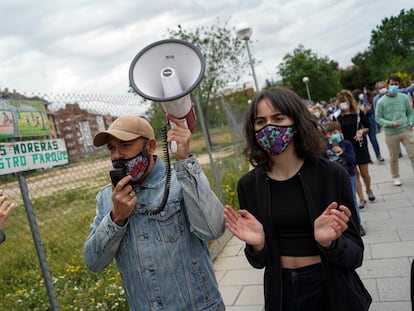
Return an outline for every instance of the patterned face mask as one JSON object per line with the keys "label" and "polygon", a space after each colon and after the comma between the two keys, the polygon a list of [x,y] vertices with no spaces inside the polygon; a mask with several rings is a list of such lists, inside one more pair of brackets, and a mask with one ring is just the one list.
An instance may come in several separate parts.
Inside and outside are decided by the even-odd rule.
{"label": "patterned face mask", "polygon": [[137,181],[141,179],[145,173],[149,165],[149,158],[145,156],[144,155],[142,151],[138,155],[132,158],[128,159],[124,159],[116,160],[112,161],[114,169],[116,167],[121,167],[121,166],[125,167],[125,171],[126,175],[128,175],[132,176],[132,180],[133,182]]}
{"label": "patterned face mask", "polygon": [[284,126],[266,125],[261,129],[256,132],[255,136],[258,143],[262,148],[265,151],[271,155],[277,155],[283,152],[287,147],[292,140],[294,133],[293,126]]}

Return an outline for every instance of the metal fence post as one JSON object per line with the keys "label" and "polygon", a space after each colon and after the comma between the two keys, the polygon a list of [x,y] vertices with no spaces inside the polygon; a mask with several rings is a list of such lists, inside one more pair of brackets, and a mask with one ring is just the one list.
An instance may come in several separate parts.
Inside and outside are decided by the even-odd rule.
{"label": "metal fence post", "polygon": [[199,116],[199,120],[201,124],[204,137],[206,144],[208,155],[209,157],[212,174],[216,184],[218,193],[218,197],[223,200],[223,192],[221,183],[216,171],[214,160],[213,160],[211,147],[207,136],[207,132],[206,125],[203,113],[200,102],[199,103],[199,98],[197,95],[194,99],[194,102],[197,109],[197,112]]}
{"label": "metal fence post", "polygon": [[36,219],[34,213],[32,204],[30,199],[27,185],[25,177],[22,173],[18,173],[17,175],[20,188],[25,208],[32,234],[37,254],[41,268],[45,283],[50,304],[53,311],[57,311],[59,310],[51,276],[49,268],[47,262],[43,246],[42,245],[39,231]]}

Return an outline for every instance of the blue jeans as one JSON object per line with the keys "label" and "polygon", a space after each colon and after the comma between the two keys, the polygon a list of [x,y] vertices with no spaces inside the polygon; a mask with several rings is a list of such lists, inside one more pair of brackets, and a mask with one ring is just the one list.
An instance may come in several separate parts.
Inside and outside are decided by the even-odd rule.
{"label": "blue jeans", "polygon": [[361,224],[361,222],[359,206],[356,193],[357,187],[356,177],[354,174],[353,176],[349,176],[353,193],[354,200],[355,206],[356,211],[357,213],[359,224]]}
{"label": "blue jeans", "polygon": [[331,311],[329,295],[325,278],[323,272],[322,265],[320,263],[296,269],[282,269],[283,287],[283,302],[282,311]]}
{"label": "blue jeans", "polygon": [[375,118],[373,114],[369,115],[368,116],[368,117],[370,124],[368,135],[370,141],[375,153],[377,158],[379,158],[381,155],[379,146],[376,135],[377,135],[377,128]]}

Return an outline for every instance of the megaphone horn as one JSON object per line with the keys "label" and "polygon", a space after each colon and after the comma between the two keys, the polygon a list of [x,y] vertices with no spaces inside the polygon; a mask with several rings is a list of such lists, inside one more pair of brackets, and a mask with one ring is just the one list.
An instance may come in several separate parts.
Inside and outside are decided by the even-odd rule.
{"label": "megaphone horn", "polygon": [[189,93],[200,83],[205,71],[205,60],[199,49],[187,41],[175,39],[167,39],[152,43],[139,52],[132,61],[129,72],[129,78],[131,87],[143,98],[157,102],[161,102],[165,112],[187,124],[191,132],[194,132],[196,125],[196,119]]}

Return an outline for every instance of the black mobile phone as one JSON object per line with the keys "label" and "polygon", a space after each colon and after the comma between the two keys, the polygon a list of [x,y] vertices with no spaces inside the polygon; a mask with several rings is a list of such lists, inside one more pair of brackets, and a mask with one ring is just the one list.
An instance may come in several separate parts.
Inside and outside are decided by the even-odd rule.
{"label": "black mobile phone", "polygon": [[115,187],[118,183],[123,177],[127,176],[126,169],[126,161],[119,160],[113,162],[113,169],[111,169],[109,173],[113,186]]}
{"label": "black mobile phone", "polygon": [[109,172],[111,180],[111,181],[114,187],[118,184],[118,183],[123,177],[127,176],[126,173],[125,169],[118,168],[114,168]]}

